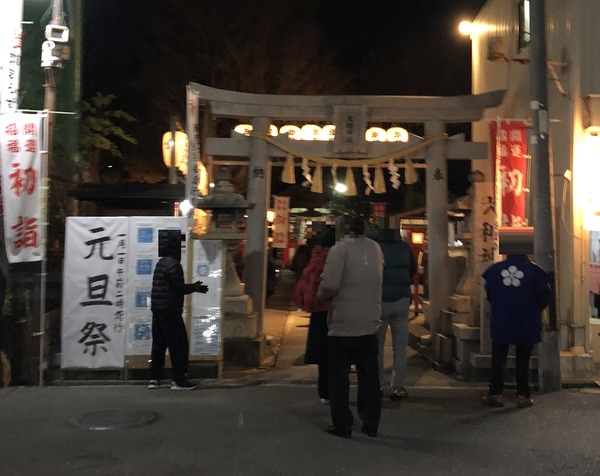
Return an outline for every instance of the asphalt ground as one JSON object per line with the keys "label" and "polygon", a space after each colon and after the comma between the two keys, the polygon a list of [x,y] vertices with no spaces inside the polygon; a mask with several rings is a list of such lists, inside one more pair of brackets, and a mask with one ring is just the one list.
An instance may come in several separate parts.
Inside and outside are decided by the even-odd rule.
{"label": "asphalt ground", "polygon": [[[478,401],[486,386],[481,382],[462,382],[435,370],[415,349],[408,349],[407,401],[392,402],[384,398],[378,438],[370,438],[360,433],[360,422],[356,416],[356,385],[351,386],[351,407],[356,417],[351,440],[330,436],[325,430],[330,421],[329,408],[319,402],[316,387],[316,366],[302,364],[308,319],[306,313],[268,310],[263,325],[269,341],[266,363],[256,369],[225,368],[223,378],[199,381],[196,391],[174,392],[167,387],[149,391],[144,382],[127,382],[120,385],[17,387],[0,388],[0,475],[232,475],[366,475],[375,474],[546,475],[600,475],[600,390],[592,388],[569,389],[546,395],[534,394],[535,406],[517,410],[513,391],[507,391],[505,408],[485,408]],[[392,360],[389,341],[386,347],[387,374]],[[91,427],[112,427],[100,431]]]}

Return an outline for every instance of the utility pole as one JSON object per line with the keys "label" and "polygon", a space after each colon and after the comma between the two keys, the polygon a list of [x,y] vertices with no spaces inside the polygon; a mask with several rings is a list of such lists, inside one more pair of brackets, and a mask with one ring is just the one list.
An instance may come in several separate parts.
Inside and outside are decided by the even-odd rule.
{"label": "utility pole", "polygon": [[177,182],[176,154],[176,142],[175,138],[177,130],[177,117],[173,115],[170,118],[170,130],[171,134],[170,143],[170,155],[169,178],[169,184],[176,184]]}
{"label": "utility pole", "polygon": [[558,289],[556,285],[555,238],[553,178],[553,165],[550,160],[549,147],[546,34],[545,0],[530,0],[531,37],[530,42],[530,80],[531,110],[533,121],[533,128],[531,137],[532,151],[531,171],[533,183],[534,253],[536,263],[551,275],[554,292],[554,298],[548,309],[549,319],[544,323],[542,331],[542,341],[538,347],[538,380],[540,393],[547,393],[561,390],[560,361],[560,328],[557,316],[557,307]]}

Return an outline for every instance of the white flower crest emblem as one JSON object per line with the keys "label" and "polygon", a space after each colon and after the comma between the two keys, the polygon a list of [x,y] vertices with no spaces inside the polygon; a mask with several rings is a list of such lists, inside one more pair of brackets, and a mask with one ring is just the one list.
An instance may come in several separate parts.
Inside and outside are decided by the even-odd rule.
{"label": "white flower crest emblem", "polygon": [[508,268],[501,271],[502,281],[505,286],[512,286],[519,287],[521,284],[521,280],[524,276],[524,273],[515,266],[511,264]]}

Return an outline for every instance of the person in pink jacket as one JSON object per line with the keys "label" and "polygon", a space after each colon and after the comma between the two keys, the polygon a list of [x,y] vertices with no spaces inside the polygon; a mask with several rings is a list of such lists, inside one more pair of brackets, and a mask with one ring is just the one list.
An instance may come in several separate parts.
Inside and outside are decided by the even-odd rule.
{"label": "person in pink jacket", "polygon": [[329,248],[335,244],[335,228],[327,225],[325,228],[316,232],[310,260],[304,269],[294,289],[293,297],[294,301],[299,308],[310,313],[310,320],[307,338],[305,356],[305,364],[318,364],[318,393],[322,404],[329,404],[328,379],[327,316],[330,306],[330,301],[317,299],[317,293]]}

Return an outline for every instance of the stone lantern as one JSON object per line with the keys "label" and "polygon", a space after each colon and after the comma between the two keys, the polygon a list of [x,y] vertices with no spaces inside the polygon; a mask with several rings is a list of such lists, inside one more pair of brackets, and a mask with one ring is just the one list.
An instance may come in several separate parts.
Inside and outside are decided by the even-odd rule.
{"label": "stone lantern", "polygon": [[210,211],[211,217],[206,232],[195,234],[195,239],[208,240],[220,240],[225,243],[226,249],[224,272],[225,277],[222,331],[225,359],[241,365],[257,366],[262,363],[262,351],[252,350],[257,348],[262,349],[261,345],[256,346],[252,343],[261,338],[257,334],[257,318],[251,298],[245,293],[234,264],[234,257],[239,248],[240,243],[245,237],[245,213],[250,206],[242,195],[235,193],[233,186],[230,182],[231,172],[225,167],[220,167],[216,174],[215,185],[212,192],[202,197],[195,202],[195,207],[201,209]]}

